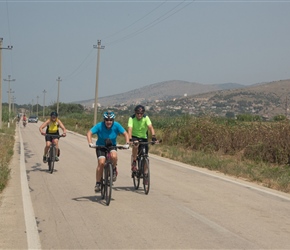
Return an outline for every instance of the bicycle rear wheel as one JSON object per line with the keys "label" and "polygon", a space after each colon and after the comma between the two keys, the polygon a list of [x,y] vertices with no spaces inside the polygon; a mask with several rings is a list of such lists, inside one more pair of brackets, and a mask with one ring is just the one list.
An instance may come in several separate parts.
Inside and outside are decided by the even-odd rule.
{"label": "bicycle rear wheel", "polygon": [[50,165],[50,173],[52,174],[54,170],[54,166],[56,153],[56,149],[55,147],[51,147],[49,155],[50,161],[49,159]]}
{"label": "bicycle rear wheel", "polygon": [[105,165],[103,173],[103,178],[101,190],[103,200],[105,197],[106,205],[109,205],[111,200],[112,191],[113,179],[112,181],[113,173],[113,167],[111,162],[109,162]]}
{"label": "bicycle rear wheel", "polygon": [[143,178],[143,183],[144,191],[146,195],[149,193],[150,185],[150,174],[149,159],[147,158],[143,158],[143,161],[142,159],[141,165],[143,173],[142,172]]}

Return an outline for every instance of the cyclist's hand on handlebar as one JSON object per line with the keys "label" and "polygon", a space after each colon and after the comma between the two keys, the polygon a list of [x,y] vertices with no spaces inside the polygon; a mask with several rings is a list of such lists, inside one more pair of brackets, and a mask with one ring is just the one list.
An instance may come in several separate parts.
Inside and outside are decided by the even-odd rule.
{"label": "cyclist's hand on handlebar", "polygon": [[89,147],[93,147],[95,145],[93,143],[89,143]]}
{"label": "cyclist's hand on handlebar", "polygon": [[158,141],[155,135],[153,136],[152,137],[152,142],[156,143]]}
{"label": "cyclist's hand on handlebar", "polygon": [[123,148],[125,149],[129,149],[129,144],[127,142],[124,146],[123,144]]}
{"label": "cyclist's hand on handlebar", "polygon": [[42,133],[40,134],[45,136],[47,134],[44,132],[40,132]]}
{"label": "cyclist's hand on handlebar", "polygon": [[64,133],[63,132],[62,137],[66,137],[66,133]]}

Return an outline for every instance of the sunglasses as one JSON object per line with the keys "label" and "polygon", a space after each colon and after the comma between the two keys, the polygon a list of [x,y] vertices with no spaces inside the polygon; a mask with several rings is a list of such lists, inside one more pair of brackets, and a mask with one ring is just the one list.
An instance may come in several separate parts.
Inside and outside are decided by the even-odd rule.
{"label": "sunglasses", "polygon": [[113,121],[113,119],[105,119],[105,121]]}
{"label": "sunglasses", "polygon": [[143,115],[145,113],[137,112],[135,113],[138,115]]}

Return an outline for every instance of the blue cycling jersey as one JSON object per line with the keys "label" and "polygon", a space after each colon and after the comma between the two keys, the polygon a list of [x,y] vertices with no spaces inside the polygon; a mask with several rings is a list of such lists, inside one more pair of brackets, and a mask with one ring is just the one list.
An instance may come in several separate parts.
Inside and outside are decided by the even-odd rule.
{"label": "blue cycling jersey", "polygon": [[121,124],[115,121],[114,122],[111,128],[108,129],[105,125],[105,123],[104,122],[100,122],[98,123],[93,127],[91,129],[92,134],[96,134],[98,137],[97,142],[96,140],[96,145],[101,146],[105,146],[105,141],[106,139],[110,139],[111,140],[113,145],[117,145],[117,137],[119,134],[123,134],[126,130],[123,128]]}

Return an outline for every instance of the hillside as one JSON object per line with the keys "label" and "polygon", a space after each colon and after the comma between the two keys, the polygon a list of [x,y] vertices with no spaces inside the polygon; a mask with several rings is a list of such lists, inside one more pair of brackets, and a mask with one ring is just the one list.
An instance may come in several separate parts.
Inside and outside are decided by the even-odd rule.
{"label": "hillside", "polygon": [[[173,102],[169,101],[162,103],[163,107],[171,107],[172,111],[176,109],[175,107],[181,107],[182,112],[194,114],[202,114],[206,113],[212,115],[224,116],[230,113],[237,115],[238,114],[243,114],[247,113],[264,117],[266,119],[282,114],[288,117],[289,109],[290,79],[286,80],[282,80],[259,84],[236,89],[231,89],[215,91],[199,94],[181,98]],[[158,108],[162,111],[162,107]]]}
{"label": "hillside", "polygon": [[[277,115],[283,114],[289,117],[290,87],[290,79],[263,83],[259,83],[248,86],[231,83],[207,85],[196,83],[181,81],[168,81],[152,84],[144,87],[120,94],[99,98],[99,102],[102,107],[112,106],[121,104],[126,105],[134,105],[137,103],[142,103],[149,107],[156,112],[170,111],[178,114],[183,113],[187,113],[195,115],[206,114],[217,116],[223,116],[243,114],[247,113],[260,116],[266,119],[270,119]],[[78,102],[88,107],[92,107],[94,99]]]}
{"label": "hillside", "polygon": [[[171,100],[174,98],[178,98],[216,91],[220,90],[229,89],[243,88],[246,86],[239,84],[230,83],[220,84],[211,84],[206,85],[197,83],[183,81],[173,80],[171,81],[167,81],[156,83],[137,89],[123,93],[99,98],[98,102],[102,106],[110,106],[118,104],[134,104],[139,103],[150,102],[158,100],[166,101],[167,100]],[[76,102],[86,106],[91,107],[94,102],[94,99],[87,100]]]}
{"label": "hillside", "polygon": [[282,80],[265,83],[256,84],[248,86],[244,86],[243,88],[236,88],[226,89],[218,91],[209,91],[206,93],[195,95],[194,96],[204,97],[208,97],[208,98],[216,96],[225,97],[229,95],[237,94],[238,93],[245,98],[250,95],[254,93],[264,95],[265,97],[270,94],[276,95],[277,97],[281,98],[285,98],[290,92],[290,79],[286,79],[288,80]]}

